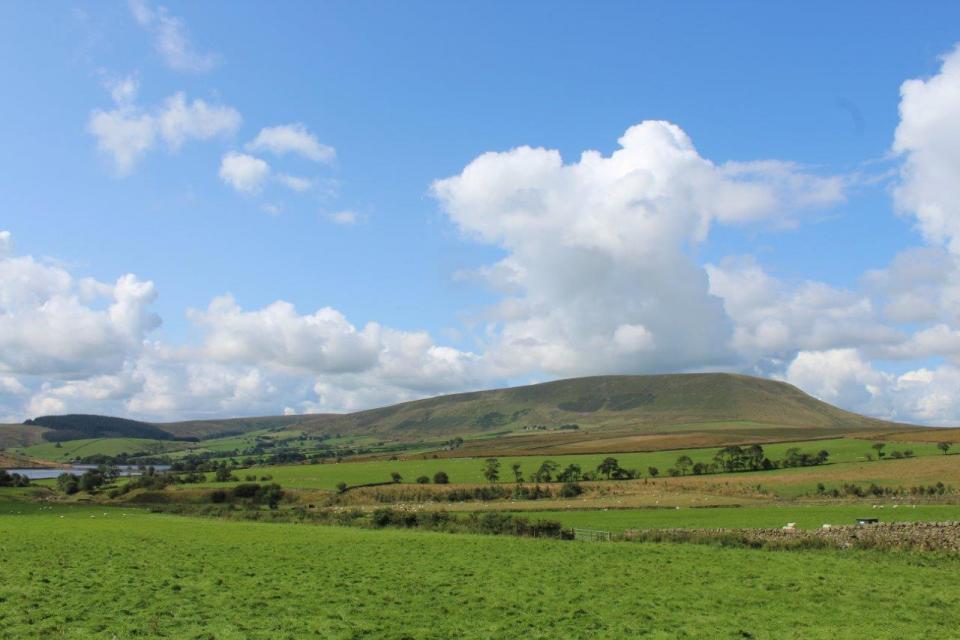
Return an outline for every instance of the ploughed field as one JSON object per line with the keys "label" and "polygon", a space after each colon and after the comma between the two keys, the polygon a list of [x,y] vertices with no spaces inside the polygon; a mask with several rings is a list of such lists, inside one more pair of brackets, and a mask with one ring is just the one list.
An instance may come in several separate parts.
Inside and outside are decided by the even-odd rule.
{"label": "ploughed field", "polygon": [[960,560],[950,556],[872,551],[774,551],[678,544],[594,543],[505,537],[231,521],[146,513],[142,510],[60,506],[0,500],[0,548],[4,557],[0,596],[0,631],[10,638],[120,638],[149,637],[234,639],[245,638],[624,638],[954,638],[960,625],[960,591],[955,586]]}

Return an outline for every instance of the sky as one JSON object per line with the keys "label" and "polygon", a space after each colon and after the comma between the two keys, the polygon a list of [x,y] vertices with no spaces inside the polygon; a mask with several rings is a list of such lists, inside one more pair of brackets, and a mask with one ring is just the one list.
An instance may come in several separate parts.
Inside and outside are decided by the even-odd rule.
{"label": "sky", "polygon": [[599,374],[729,371],[785,380],[826,401],[873,416],[936,426],[960,423],[960,4],[930,1],[921,11],[907,3],[613,2],[285,2],[132,2],[0,2],[0,422],[66,412],[104,413],[160,421],[202,417],[350,411],[444,393]]}

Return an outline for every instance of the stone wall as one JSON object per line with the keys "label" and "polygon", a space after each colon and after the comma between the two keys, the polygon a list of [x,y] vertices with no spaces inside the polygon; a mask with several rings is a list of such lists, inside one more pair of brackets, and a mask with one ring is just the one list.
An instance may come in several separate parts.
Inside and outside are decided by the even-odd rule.
{"label": "stone wall", "polygon": [[834,526],[824,529],[805,530],[795,529],[677,529],[631,530],[624,532],[623,538],[628,540],[690,542],[710,543],[714,542],[739,544],[756,547],[785,548],[818,547],[907,549],[960,553],[960,522],[922,522],[918,523],[882,523],[857,526]]}

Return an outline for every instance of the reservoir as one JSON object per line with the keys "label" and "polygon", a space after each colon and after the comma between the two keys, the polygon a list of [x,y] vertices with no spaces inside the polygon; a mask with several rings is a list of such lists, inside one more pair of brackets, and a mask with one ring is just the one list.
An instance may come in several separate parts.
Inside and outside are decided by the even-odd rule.
{"label": "reservoir", "polygon": [[[33,480],[56,478],[63,473],[71,473],[77,475],[81,475],[86,471],[90,469],[96,469],[99,465],[80,464],[76,464],[69,468],[29,468],[25,469],[21,468],[5,469],[9,473],[16,473]],[[133,465],[119,465],[120,475],[125,477],[141,475],[145,467]],[[169,469],[169,465],[153,465],[154,469],[159,472],[165,471]]]}

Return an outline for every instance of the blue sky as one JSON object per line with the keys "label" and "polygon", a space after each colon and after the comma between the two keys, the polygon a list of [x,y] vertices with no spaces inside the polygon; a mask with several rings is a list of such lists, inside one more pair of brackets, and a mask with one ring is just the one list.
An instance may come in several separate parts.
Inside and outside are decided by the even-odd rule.
{"label": "blue sky", "polygon": [[[96,410],[147,417],[350,409],[440,392],[589,373],[721,369],[785,378],[832,402],[884,417],[943,424],[960,418],[960,403],[943,396],[954,380],[952,273],[896,288],[892,260],[914,247],[953,264],[948,197],[930,180],[897,201],[894,193],[913,177],[905,167],[957,133],[925,133],[895,150],[903,82],[910,79],[954,81],[944,65],[960,38],[956,3],[929,3],[922,12],[901,3],[584,3],[292,2],[277,6],[251,3],[22,3],[0,4],[0,78],[3,82],[0,229],[9,232],[6,284],[7,358],[0,357],[0,416],[18,420],[43,411]],[[551,176],[520,186],[504,175],[477,183],[503,197],[482,198],[470,188],[467,169],[482,153],[521,175],[508,154],[522,145],[556,151],[569,167],[588,149],[609,157],[628,128],[647,121],[667,121],[680,130],[699,159],[723,175],[700,179],[701,167],[671,169],[670,194],[634,193],[670,222],[701,206],[710,231],[674,230],[661,237],[646,227],[618,227],[619,214],[589,218],[606,180],[571,194]],[[542,221],[516,229],[509,212],[518,194],[553,190],[574,209],[543,209],[557,242],[535,239]],[[109,315],[118,293],[82,294],[84,277],[112,287],[126,273],[152,288],[137,295],[129,324]],[[47,326],[76,358],[51,356],[26,329],[42,327],[53,300],[78,314],[79,328]],[[144,150],[124,165],[102,139],[131,121],[148,122]],[[769,190],[771,202],[745,213],[743,201],[712,210],[717,180]],[[566,289],[579,275],[597,278],[598,306],[610,305],[610,321],[590,318],[590,304],[564,305],[590,288]],[[918,316],[888,311],[907,288],[938,298],[938,307]],[[746,303],[721,292],[722,268],[733,291],[742,291],[746,263],[769,280]],[[660,262],[623,255],[621,244],[656,247],[671,241],[676,250]],[[917,97],[919,113],[949,111],[950,91]],[[347,323],[329,334],[308,317],[329,306]],[[260,178],[224,169],[228,153],[260,165]],[[497,263],[520,269],[524,281],[493,282],[488,269]],[[597,238],[568,246],[568,231],[586,218]],[[293,146],[257,144],[258,134],[303,133]],[[179,130],[164,129],[172,98],[182,94]],[[668,315],[701,315],[708,328],[685,321],[668,336]],[[459,177],[457,195],[438,195],[434,181]],[[210,313],[211,300],[230,293],[233,311]],[[936,348],[916,346],[924,330],[940,331]],[[294,305],[278,319],[263,311],[279,300]],[[370,323],[393,334],[352,339]],[[780,162],[738,174],[730,163]],[[41,284],[53,274],[70,280],[54,293]],[[650,130],[636,143],[652,150],[660,133]],[[813,373],[826,365],[838,373],[828,384]],[[694,349],[690,337],[708,335],[717,343]],[[685,296],[667,294],[674,274]],[[200,107],[219,110],[201,124]],[[299,179],[298,190],[284,185],[285,175]],[[812,309],[801,327],[796,308]]]}

